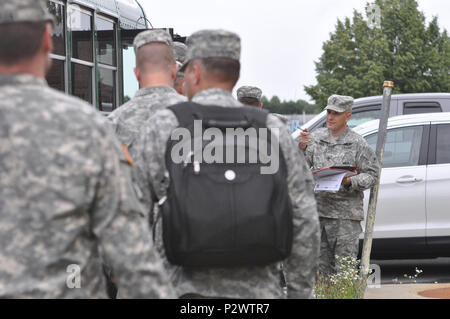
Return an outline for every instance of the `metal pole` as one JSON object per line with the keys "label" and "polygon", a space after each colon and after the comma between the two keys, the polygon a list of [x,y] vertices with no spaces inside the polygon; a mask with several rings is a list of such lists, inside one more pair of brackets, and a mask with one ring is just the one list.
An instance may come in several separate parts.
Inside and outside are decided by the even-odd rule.
{"label": "metal pole", "polygon": [[376,208],[380,183],[381,173],[381,169],[383,160],[384,148],[386,139],[387,127],[388,122],[392,90],[394,86],[394,82],[386,81],[384,85],[382,112],[379,125],[377,145],[376,148],[376,154],[379,161],[380,165],[377,183],[371,190],[367,216],[366,219],[366,223],[364,241],[361,262],[361,277],[366,279],[369,273],[370,257],[372,245],[373,234],[376,212]]}

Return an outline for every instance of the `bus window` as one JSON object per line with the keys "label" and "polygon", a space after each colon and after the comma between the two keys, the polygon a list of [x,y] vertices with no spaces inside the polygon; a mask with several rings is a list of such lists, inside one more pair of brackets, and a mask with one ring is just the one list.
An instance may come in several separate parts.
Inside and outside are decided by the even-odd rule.
{"label": "bus window", "polygon": [[[122,103],[132,98],[138,90],[139,86],[134,74],[135,60],[133,41],[137,34],[147,29],[148,25],[144,10],[133,0],[107,0],[103,1],[81,0],[46,0],[47,6],[49,11],[55,18],[52,36],[54,49],[50,56],[52,60],[52,65],[46,78],[50,87],[78,97],[84,100],[105,113],[113,111]],[[174,30],[168,29],[172,34]]]}
{"label": "bus window", "polygon": [[116,66],[116,48],[115,25],[113,22],[101,17],[97,17],[96,22],[96,26],[98,43],[97,47],[98,61],[99,63],[111,66]]}
{"label": "bus window", "polygon": [[72,44],[72,58],[81,60],[86,61],[93,62],[93,43],[92,20],[92,16],[88,13],[75,8],[76,7],[71,7],[70,20],[71,18]]}
{"label": "bus window", "polygon": [[115,71],[103,68],[99,68],[99,91],[100,105],[99,107],[100,111],[111,112],[115,109],[116,105],[116,97],[115,99],[116,91],[116,84],[115,86],[116,80]]}
{"label": "bus window", "polygon": [[71,79],[71,93],[76,96],[92,104],[94,103],[93,96],[93,72],[94,68],[93,57],[93,42],[92,13],[76,5],[71,5],[69,8],[69,22],[72,40]]}
{"label": "bus window", "polygon": [[72,63],[72,94],[92,104],[92,68],[88,66],[82,65],[83,64]]}
{"label": "bus window", "polygon": [[100,15],[96,15],[95,21],[96,29],[96,43],[97,53],[96,57],[98,64],[98,107],[100,111],[107,112],[111,112],[117,108],[117,101],[118,97],[117,92],[117,82],[116,33],[116,24],[114,21]]}
{"label": "bus window", "polygon": [[52,60],[52,64],[51,68],[48,73],[46,79],[48,83],[49,86],[55,89],[65,92],[65,72],[64,68],[65,66],[65,62],[61,60],[53,59]]}
{"label": "bus window", "polygon": [[134,73],[134,69],[136,64],[136,60],[133,46],[126,46],[123,50],[123,71],[124,93],[124,102],[126,102],[133,98],[136,93],[139,89],[139,85]]}
{"label": "bus window", "polygon": [[65,92],[66,90],[66,84],[65,69],[66,65],[65,32],[65,8],[64,4],[48,1],[47,6],[50,13],[54,15],[55,19],[55,23],[53,27],[52,33],[53,45],[54,49],[51,55],[52,61],[52,66],[47,75],[46,79],[50,87]]}
{"label": "bus window", "polygon": [[63,56],[65,56],[65,20],[64,16],[65,14],[64,10],[64,6],[61,4],[49,1],[47,5],[50,13],[54,15],[55,19],[55,23],[53,27],[52,33],[53,43],[54,47],[53,54]]}

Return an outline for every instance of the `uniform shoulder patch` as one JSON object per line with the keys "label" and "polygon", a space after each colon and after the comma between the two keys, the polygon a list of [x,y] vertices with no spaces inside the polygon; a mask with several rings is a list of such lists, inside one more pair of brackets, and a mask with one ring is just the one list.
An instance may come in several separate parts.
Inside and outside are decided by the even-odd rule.
{"label": "uniform shoulder patch", "polygon": [[124,153],[126,159],[128,163],[131,167],[134,167],[134,163],[128,150],[127,146],[124,144],[122,144],[122,149]]}

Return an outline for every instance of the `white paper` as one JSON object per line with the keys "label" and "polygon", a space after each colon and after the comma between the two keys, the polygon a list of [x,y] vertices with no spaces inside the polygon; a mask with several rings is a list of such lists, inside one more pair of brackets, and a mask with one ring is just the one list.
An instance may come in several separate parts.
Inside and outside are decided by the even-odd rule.
{"label": "white paper", "polygon": [[342,182],[344,178],[347,174],[348,173],[344,172],[340,174],[338,174],[330,175],[322,177],[316,180],[315,191],[323,191],[336,192],[340,189]]}
{"label": "white paper", "polygon": [[331,169],[326,169],[315,172],[313,172],[314,176],[318,179],[328,176],[333,175],[339,175],[343,173],[344,173],[346,177],[349,177],[357,175],[358,174],[354,171],[349,171],[341,169],[335,169],[329,168]]}

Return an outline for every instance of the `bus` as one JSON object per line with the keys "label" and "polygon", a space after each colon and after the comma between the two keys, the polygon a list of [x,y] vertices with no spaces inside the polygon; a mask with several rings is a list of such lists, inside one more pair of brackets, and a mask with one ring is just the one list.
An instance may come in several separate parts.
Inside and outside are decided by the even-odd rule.
{"label": "bus", "polygon": [[[134,37],[142,31],[153,28],[139,2],[135,0],[48,0],[47,5],[50,12],[54,15],[56,20],[53,31],[54,50],[51,55],[52,66],[47,76],[47,81],[50,87],[80,98],[91,104],[103,113],[109,113],[131,98],[138,89],[138,84],[134,76],[133,69],[135,65],[135,58],[133,46]],[[173,29],[167,28],[169,32],[173,35]]]}

